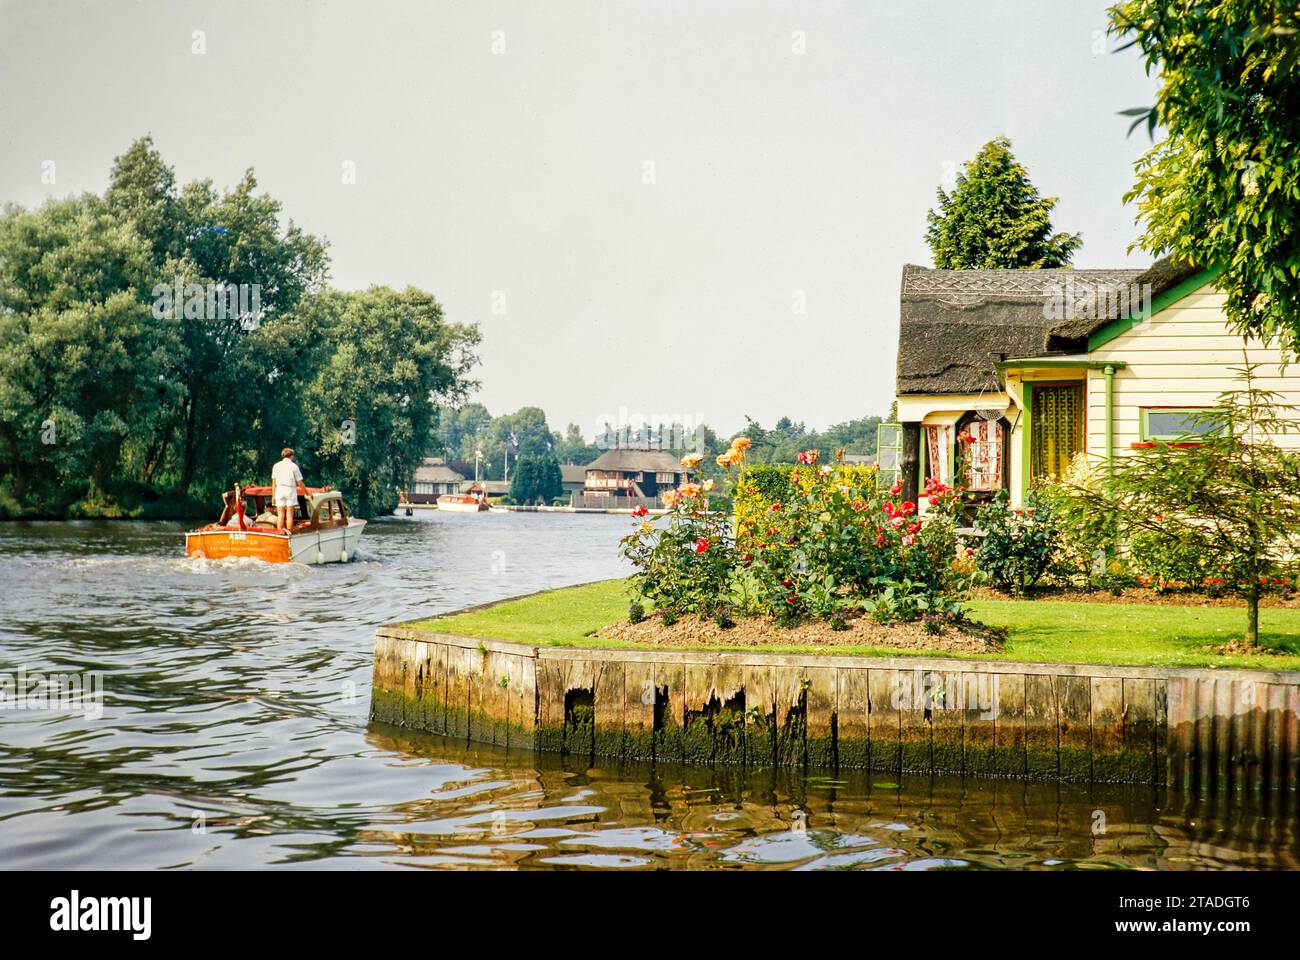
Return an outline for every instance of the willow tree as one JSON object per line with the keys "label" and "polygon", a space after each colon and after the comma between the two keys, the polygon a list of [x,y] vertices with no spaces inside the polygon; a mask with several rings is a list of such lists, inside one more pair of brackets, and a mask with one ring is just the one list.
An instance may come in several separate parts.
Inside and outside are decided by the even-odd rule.
{"label": "willow tree", "polygon": [[1160,443],[1120,461],[1109,483],[1101,488],[1076,487],[1072,492],[1112,530],[1121,544],[1131,544],[1140,538],[1163,543],[1168,550],[1205,557],[1205,572],[1222,581],[1223,588],[1245,598],[1247,609],[1245,646],[1256,647],[1259,635],[1259,602],[1265,587],[1284,578],[1300,559],[1300,454],[1277,443],[1280,438],[1300,431],[1295,407],[1280,402],[1279,394],[1256,387],[1257,364],[1247,363],[1236,371],[1244,382],[1241,389],[1221,393],[1214,407],[1188,416],[1183,442]]}
{"label": "willow tree", "polygon": [[929,211],[926,238],[932,252],[936,269],[1048,268],[1066,266],[1083,240],[1079,234],[1055,233],[1050,215],[1058,199],[1042,197],[1012,153],[1010,141],[1002,136],[984,145],[972,161],[964,165],[951,192],[938,189],[938,210]]}

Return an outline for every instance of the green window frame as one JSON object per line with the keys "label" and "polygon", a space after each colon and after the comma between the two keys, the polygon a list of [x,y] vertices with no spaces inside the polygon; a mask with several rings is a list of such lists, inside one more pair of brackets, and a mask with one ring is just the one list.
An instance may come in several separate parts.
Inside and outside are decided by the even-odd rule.
{"label": "green window frame", "polygon": [[877,429],[877,452],[878,482],[883,485],[891,485],[901,477],[902,426],[898,423],[879,423]]}
{"label": "green window frame", "polygon": [[[1185,418],[1204,413],[1214,408],[1209,406],[1190,407],[1140,407],[1141,423],[1141,434],[1143,442],[1193,442],[1203,436],[1219,432],[1223,426],[1210,423],[1187,423]],[[1162,421],[1169,416],[1182,416],[1187,429],[1170,431],[1166,422],[1151,423],[1153,414]]]}

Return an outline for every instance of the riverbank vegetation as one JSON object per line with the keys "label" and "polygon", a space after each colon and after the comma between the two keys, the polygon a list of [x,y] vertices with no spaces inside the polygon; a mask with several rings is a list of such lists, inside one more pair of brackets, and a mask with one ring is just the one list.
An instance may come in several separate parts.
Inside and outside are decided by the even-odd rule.
{"label": "riverbank vegetation", "polygon": [[429,447],[438,403],[458,402],[469,387],[478,333],[474,326],[447,323],[435,297],[418,289],[329,290],[327,242],[296,227],[273,197],[259,191],[251,169],[232,189],[218,191],[208,179],[180,184],[147,136],[116,158],[106,193],[71,196],[31,210],[9,205],[0,220],[0,517],[207,515],[234,482],[265,482],[282,446],[294,446],[309,483],[344,487],[355,512],[363,516],[389,509]]}

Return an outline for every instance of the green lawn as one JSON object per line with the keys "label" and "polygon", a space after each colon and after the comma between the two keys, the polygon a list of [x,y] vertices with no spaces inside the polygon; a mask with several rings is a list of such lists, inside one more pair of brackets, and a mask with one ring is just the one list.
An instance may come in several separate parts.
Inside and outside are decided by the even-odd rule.
{"label": "green lawn", "polygon": [[[1287,651],[1287,655],[1224,656],[1210,651],[1242,631],[1244,609],[1066,602],[980,600],[969,604],[971,617],[988,624],[1009,627],[1010,637],[1004,653],[977,656],[982,659],[1174,666],[1222,666],[1300,671],[1300,610],[1267,609],[1261,611],[1261,643]],[[615,580],[543,593],[468,613],[422,621],[413,625],[466,636],[541,645],[634,648],[634,644],[593,639],[586,634],[625,617],[629,600],[625,581]],[[901,656],[913,652],[871,647],[837,647],[823,653]],[[758,649],[776,653],[807,653],[816,649],[808,646],[766,646]]]}

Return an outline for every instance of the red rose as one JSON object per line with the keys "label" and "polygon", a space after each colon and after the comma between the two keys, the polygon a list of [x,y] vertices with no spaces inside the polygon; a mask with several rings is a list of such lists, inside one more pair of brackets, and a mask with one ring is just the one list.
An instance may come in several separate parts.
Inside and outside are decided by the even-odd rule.
{"label": "red rose", "polygon": [[705,538],[702,537],[697,540],[695,546],[695,550],[697,554],[701,554],[707,551],[709,547],[709,541]]}

